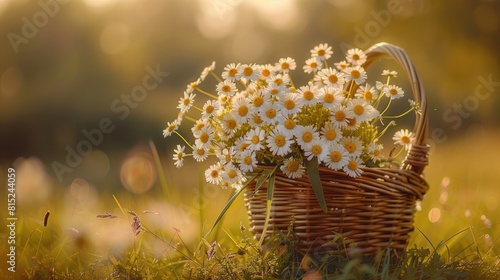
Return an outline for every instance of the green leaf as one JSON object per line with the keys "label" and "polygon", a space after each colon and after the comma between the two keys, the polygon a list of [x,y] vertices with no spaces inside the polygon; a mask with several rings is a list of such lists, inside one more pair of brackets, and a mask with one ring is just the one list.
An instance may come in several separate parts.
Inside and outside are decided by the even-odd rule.
{"label": "green leaf", "polygon": [[272,201],[274,191],[275,183],[275,173],[271,173],[273,174],[269,177],[267,189],[267,199],[268,201]]}
{"label": "green leaf", "polygon": [[257,180],[254,192],[256,193],[260,188],[262,185],[269,177],[272,173],[272,171],[266,169],[262,171],[262,174],[258,180]]}
{"label": "green leaf", "polygon": [[319,172],[319,165],[317,159],[317,157],[315,157],[310,161],[305,161],[306,168],[309,178],[311,184],[320,206],[325,213],[328,211],[323,191],[320,177]]}

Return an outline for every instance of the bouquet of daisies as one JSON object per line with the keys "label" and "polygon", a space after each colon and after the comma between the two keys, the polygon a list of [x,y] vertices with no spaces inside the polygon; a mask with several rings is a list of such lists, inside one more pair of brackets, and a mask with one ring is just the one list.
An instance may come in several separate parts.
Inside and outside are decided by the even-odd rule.
{"label": "bouquet of daisies", "polygon": [[[303,177],[311,163],[344,172],[351,177],[361,176],[364,167],[377,167],[394,163],[392,159],[402,151],[408,149],[414,140],[414,134],[406,129],[397,131],[393,137],[395,145],[388,158],[384,158],[379,138],[396,122],[386,120],[400,117],[416,109],[416,105],[411,102],[407,111],[397,116],[384,116],[394,100],[401,98],[404,94],[400,87],[390,83],[398,74],[394,71],[384,70],[382,76],[385,81],[367,82],[367,74],[363,66],[366,59],[364,52],[358,49],[352,49],[347,52],[345,60],[335,63],[328,62],[334,51],[326,44],[320,44],[311,50],[311,57],[304,62],[303,71],[311,76],[306,85],[294,85],[291,74],[297,67],[295,60],[289,57],[280,59],[276,64],[228,64],[220,76],[215,73],[215,62],[205,68],[198,79],[188,85],[178,103],[178,118],[168,123],[163,133],[165,137],[177,134],[185,144],[176,146],[173,157],[175,167],[182,167],[186,157],[192,157],[200,163],[213,156],[216,160],[205,172],[206,182],[241,189],[251,174],[257,172],[260,165],[276,165],[274,172],[282,172],[291,179]],[[214,90],[203,89],[201,84],[210,75],[218,81]],[[182,122],[190,122],[192,135],[185,137],[178,130]],[[202,105],[194,105],[198,95],[204,95]]]}

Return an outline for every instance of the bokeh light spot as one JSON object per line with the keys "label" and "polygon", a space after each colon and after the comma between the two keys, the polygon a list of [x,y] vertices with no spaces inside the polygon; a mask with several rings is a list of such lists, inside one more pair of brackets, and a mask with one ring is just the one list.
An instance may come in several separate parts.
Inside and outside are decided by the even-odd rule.
{"label": "bokeh light spot", "polygon": [[74,179],[70,186],[70,191],[73,198],[77,201],[81,203],[86,201],[88,199],[90,186],[89,186],[88,182],[83,179],[79,178],[75,178],[77,179]]}
{"label": "bokeh light spot", "polygon": [[432,208],[429,212],[428,214],[428,218],[431,223],[435,223],[439,221],[440,221],[441,217],[441,212],[439,208]]}
{"label": "bokeh light spot", "polygon": [[149,190],[152,186],[156,178],[156,172],[155,167],[153,162],[150,158],[140,154],[136,154],[129,157],[123,162],[121,169],[121,181],[124,187],[129,191],[133,193],[140,194],[144,193]]}

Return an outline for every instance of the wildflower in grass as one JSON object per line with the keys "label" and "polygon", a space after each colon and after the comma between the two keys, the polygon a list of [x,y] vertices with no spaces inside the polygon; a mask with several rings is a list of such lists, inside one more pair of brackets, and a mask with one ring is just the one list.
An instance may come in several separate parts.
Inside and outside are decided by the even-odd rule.
{"label": "wildflower in grass", "polygon": [[358,177],[364,172],[360,169],[364,167],[365,167],[362,160],[359,157],[351,156],[350,157],[347,164],[343,167],[344,172],[345,172],[351,177],[356,178],[354,177]]}
{"label": "wildflower in grass", "polygon": [[184,162],[184,152],[185,146],[177,145],[177,147],[174,151],[173,160],[175,161],[174,164],[177,168],[179,168],[183,166]]}
{"label": "wildflower in grass", "polygon": [[194,102],[194,98],[196,97],[196,94],[192,93],[184,92],[184,96],[180,98],[179,103],[177,107],[178,108],[180,109],[182,113],[186,113],[192,106]]}
{"label": "wildflower in grass", "polygon": [[401,129],[395,133],[392,139],[396,142],[394,143],[397,144],[401,145],[406,149],[404,150],[408,150],[415,141],[415,136],[413,132],[411,132],[407,129]]}
{"label": "wildflower in grass", "polygon": [[351,49],[347,51],[347,53],[346,57],[347,61],[353,65],[361,65],[366,62],[367,56],[366,58],[366,54],[361,50],[356,48],[355,49]]}
{"label": "wildflower in grass", "polygon": [[304,150],[305,150],[309,149],[313,142],[313,140],[318,140],[319,138],[319,134],[316,130],[312,125],[307,125],[309,126],[301,126],[298,128],[298,132],[296,137],[296,141],[299,146]]}
{"label": "wildflower in grass", "polygon": [[347,137],[343,137],[340,141],[340,142],[345,148],[349,154],[349,155],[357,157],[360,156],[363,148],[363,145],[361,141],[358,137],[354,136],[349,136]]}
{"label": "wildflower in grass", "polygon": [[327,44],[319,44],[319,45],[314,47],[310,52],[312,57],[316,57],[321,60],[326,60],[330,58],[333,53],[332,48],[332,47]]}
{"label": "wildflower in grass", "polygon": [[205,172],[205,177],[207,182],[212,184],[219,185],[222,181],[221,172],[222,174],[222,166],[220,162],[217,162],[217,163],[210,166]]}
{"label": "wildflower in grass", "polygon": [[302,164],[300,160],[292,157],[293,158],[287,158],[280,167],[280,169],[288,178],[295,179],[303,177],[303,176],[305,172],[305,168]]}
{"label": "wildflower in grass", "polygon": [[289,137],[288,137],[277,129],[275,129],[270,132],[268,139],[266,140],[267,146],[270,150],[273,155],[280,156],[284,156],[291,152],[291,146],[293,142],[293,140]]}
{"label": "wildflower in grass", "polygon": [[163,130],[163,134],[164,138],[165,138],[172,135],[172,133],[176,131],[178,128],[180,124],[180,121],[176,120],[167,123],[167,127]]}
{"label": "wildflower in grass", "polygon": [[322,68],[323,64],[319,58],[315,57],[311,57],[305,61],[305,65],[303,67],[304,72],[308,74],[312,73],[316,73],[318,71]]}
{"label": "wildflower in grass", "polygon": [[284,73],[288,73],[291,70],[295,70],[296,68],[296,64],[295,60],[289,57],[285,58],[281,58],[277,64],[276,62],[275,68],[278,71],[280,71]]}
{"label": "wildflower in grass", "polygon": [[349,154],[345,148],[345,147],[337,143],[333,143],[328,146],[328,151],[326,156],[323,161],[325,166],[333,170],[342,170],[344,167],[349,161]]}
{"label": "wildflower in grass", "polygon": [[239,72],[240,64],[238,64],[232,63],[225,66],[224,71],[222,74],[222,78],[225,80],[230,81],[234,81]]}
{"label": "wildflower in grass", "polygon": [[248,145],[248,149],[256,151],[258,151],[264,148],[264,145],[261,143],[264,141],[265,135],[265,131],[259,128],[256,128],[251,130],[245,135],[246,142],[249,146]]}
{"label": "wildflower in grass", "polygon": [[370,86],[367,82],[365,85],[361,85],[356,91],[355,96],[357,98],[361,98],[368,102],[372,102],[376,100],[378,97],[378,93],[377,89],[373,86]]}

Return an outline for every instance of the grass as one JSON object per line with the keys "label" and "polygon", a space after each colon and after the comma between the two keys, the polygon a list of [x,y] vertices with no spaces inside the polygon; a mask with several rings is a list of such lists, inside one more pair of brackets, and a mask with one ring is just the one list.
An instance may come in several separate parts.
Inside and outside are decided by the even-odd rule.
{"label": "grass", "polygon": [[[65,189],[53,194],[50,201],[37,205],[18,207],[16,235],[16,273],[9,272],[4,262],[0,274],[1,279],[318,279],[500,279],[499,237],[497,198],[498,169],[495,156],[500,154],[500,147],[493,142],[499,136],[497,132],[474,131],[456,142],[452,140],[432,151],[431,162],[425,174],[431,188],[421,205],[422,211],[417,213],[415,221],[416,229],[404,254],[397,261],[382,254],[368,260],[359,255],[325,254],[313,257],[298,251],[292,238],[278,232],[261,246],[250,232],[241,197],[236,199],[215,228],[211,229],[225,203],[232,195],[231,190],[221,190],[198,184],[192,189],[169,187],[183,184],[184,179],[196,181],[191,174],[169,173],[170,169],[158,179],[163,182],[156,190],[144,195],[133,195],[123,192],[110,193],[105,191],[83,200],[72,198]],[[1,254],[5,254],[7,239],[1,236]],[[46,224],[43,220],[48,209],[51,213]],[[160,160],[154,158],[158,168],[162,170]],[[491,151],[485,155],[482,147],[488,147]],[[96,218],[97,214],[104,214],[103,218]],[[467,161],[462,160],[467,154]]]}

